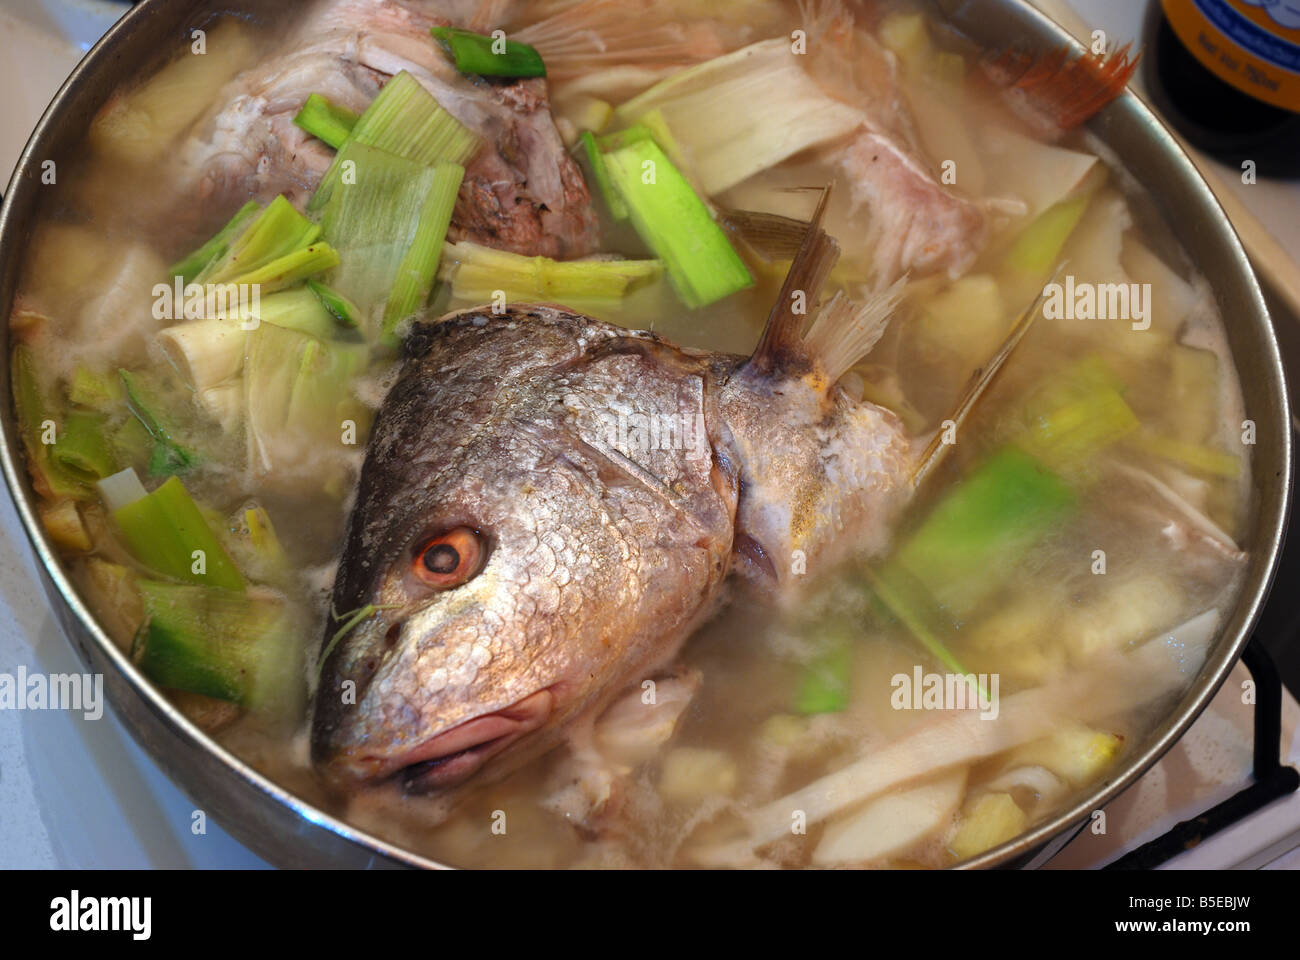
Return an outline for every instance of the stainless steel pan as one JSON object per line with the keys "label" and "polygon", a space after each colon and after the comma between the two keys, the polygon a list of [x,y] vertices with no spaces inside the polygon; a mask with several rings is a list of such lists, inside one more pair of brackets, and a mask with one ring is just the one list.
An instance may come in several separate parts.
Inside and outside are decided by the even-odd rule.
{"label": "stainless steel pan", "polygon": [[[1090,128],[1122,161],[1139,186],[1129,199],[1170,263],[1186,261],[1211,281],[1241,376],[1247,415],[1257,426],[1248,532],[1243,545],[1251,552],[1245,587],[1198,678],[1157,729],[1109,777],[1075,805],[967,865],[1032,864],[1064,843],[1088,816],[1136,780],[1186,731],[1225,679],[1243,649],[1268,590],[1288,517],[1291,470],[1290,419],[1281,361],[1268,314],[1246,255],[1212,194],[1173,139],[1133,94],[1120,98],[1090,123]],[[287,866],[440,866],[331,817],[257,773],[194,726],[118,650],[75,589],[41,525],[23,461],[5,363],[0,365],[0,459],[20,516],[33,545],[47,595],[67,635],[89,669],[104,674],[108,699],[136,738],[188,795],[240,840],[272,862]],[[279,0],[145,0],[132,9],[85,57],[47,109],[23,154],[0,209],[0,317],[8,317],[25,246],[42,201],[41,163],[74,151],[93,116],[117,88],[137,82],[218,12],[233,12],[256,21],[283,13]],[[933,0],[933,6],[962,32],[989,49],[1053,50],[1072,40],[1052,22],[1019,0]],[[0,330],[0,347],[7,358],[10,348],[7,322]]]}

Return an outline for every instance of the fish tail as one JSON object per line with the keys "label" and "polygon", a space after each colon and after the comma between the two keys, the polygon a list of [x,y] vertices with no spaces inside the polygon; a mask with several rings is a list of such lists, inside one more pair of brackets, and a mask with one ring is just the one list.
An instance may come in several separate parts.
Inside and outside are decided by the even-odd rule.
{"label": "fish tail", "polygon": [[1009,50],[986,61],[985,67],[994,82],[1006,87],[1011,98],[1011,104],[1026,119],[1038,126],[1060,132],[1068,131],[1084,123],[1122,93],[1137,67],[1141,52],[1133,53],[1131,42],[1110,53],[1100,55],[1087,50],[1079,57],[1073,57],[1075,46],[1067,45],[1054,52],[1039,56]]}

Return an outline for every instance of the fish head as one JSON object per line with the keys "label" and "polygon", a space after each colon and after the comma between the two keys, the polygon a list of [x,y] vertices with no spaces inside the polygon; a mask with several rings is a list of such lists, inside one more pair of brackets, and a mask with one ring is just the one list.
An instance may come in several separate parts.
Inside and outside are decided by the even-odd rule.
{"label": "fish head", "polygon": [[500,341],[486,328],[445,331],[446,345],[398,379],[376,420],[334,592],[337,615],[358,611],[359,622],[331,644],[331,635],[346,619],[329,625],[312,729],[313,762],[340,791],[396,780],[410,793],[430,793],[504,773],[559,742],[568,723],[626,687],[655,656],[663,636],[694,617],[707,585],[723,577],[729,538],[722,520],[712,550],[701,549],[699,526],[635,482],[620,484],[594,463],[595,454],[557,415],[573,386],[554,387],[550,374],[528,374],[568,355],[537,322]]}

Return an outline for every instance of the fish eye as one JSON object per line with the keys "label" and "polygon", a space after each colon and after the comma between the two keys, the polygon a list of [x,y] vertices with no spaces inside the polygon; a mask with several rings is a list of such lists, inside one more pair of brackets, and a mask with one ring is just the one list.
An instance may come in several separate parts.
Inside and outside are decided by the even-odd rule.
{"label": "fish eye", "polygon": [[484,551],[481,535],[474,529],[462,526],[451,529],[424,543],[417,552],[412,563],[412,570],[418,580],[437,589],[449,589],[465,583],[479,572]]}

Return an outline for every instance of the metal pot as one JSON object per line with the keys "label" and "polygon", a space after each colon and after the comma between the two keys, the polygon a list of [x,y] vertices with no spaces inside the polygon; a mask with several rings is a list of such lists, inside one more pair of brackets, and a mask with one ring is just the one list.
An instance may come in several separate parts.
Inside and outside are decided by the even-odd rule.
{"label": "metal pot", "polygon": [[[1198,677],[1165,719],[1110,777],[1072,807],[970,862],[967,866],[1028,865],[1057,850],[1089,815],[1138,779],[1188,728],[1211,699],[1242,652],[1270,586],[1288,515],[1291,474],[1290,418],[1282,365],[1266,308],[1247,257],[1214,196],[1169,133],[1134,95],[1126,94],[1090,122],[1089,129],[1120,158],[1136,186],[1129,194],[1133,208],[1169,263],[1187,262],[1211,281],[1241,378],[1247,416],[1257,425],[1248,531],[1244,545],[1250,552],[1244,589]],[[0,364],[0,454],[5,476],[38,560],[42,581],[58,619],[88,669],[103,674],[108,698],[133,734],[180,787],[236,837],[272,862],[287,866],[441,866],[337,820],[267,779],[197,729],[117,649],[75,588],[37,517],[36,502],[24,465],[6,364]],[[0,317],[9,313],[32,223],[40,210],[42,161],[69,156],[97,112],[115,90],[142,77],[144,64],[158,65],[219,11],[265,20],[280,12],[276,0],[143,0],[106,34],[66,81],[41,120],[8,187],[0,214]],[[938,15],[986,48],[1050,51],[1072,41],[1058,26],[1019,0],[930,0]],[[10,354],[8,323],[0,327],[0,349]]]}

